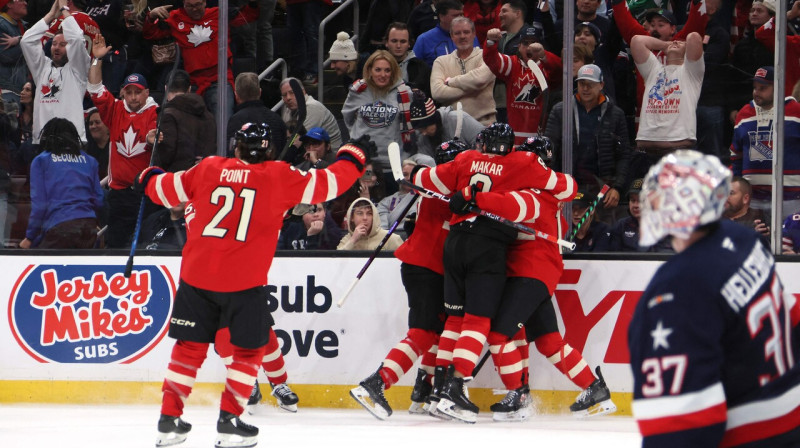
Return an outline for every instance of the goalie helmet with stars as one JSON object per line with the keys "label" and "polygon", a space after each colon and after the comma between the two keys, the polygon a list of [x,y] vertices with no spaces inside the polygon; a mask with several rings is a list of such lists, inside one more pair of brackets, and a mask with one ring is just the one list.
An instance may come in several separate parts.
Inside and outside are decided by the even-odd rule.
{"label": "goalie helmet with stars", "polygon": [[267,160],[274,160],[274,155],[270,143],[271,137],[269,124],[265,123],[245,123],[235,134],[234,138],[237,146],[243,159],[251,163],[256,163]]}
{"label": "goalie helmet with stars", "polygon": [[641,194],[641,228],[639,245],[644,246],[651,246],[668,235],[687,240],[698,227],[720,220],[724,211],[725,202],[731,189],[731,172],[715,157],[692,150],[679,150],[664,157],[650,169],[644,179]]}

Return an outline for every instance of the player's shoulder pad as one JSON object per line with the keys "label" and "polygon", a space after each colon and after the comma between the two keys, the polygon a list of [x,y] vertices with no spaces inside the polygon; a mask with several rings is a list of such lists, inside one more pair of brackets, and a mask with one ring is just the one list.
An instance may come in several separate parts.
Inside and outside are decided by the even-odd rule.
{"label": "player's shoulder pad", "polygon": [[360,93],[364,92],[367,88],[367,83],[363,79],[359,79],[354,82],[350,87],[351,92]]}

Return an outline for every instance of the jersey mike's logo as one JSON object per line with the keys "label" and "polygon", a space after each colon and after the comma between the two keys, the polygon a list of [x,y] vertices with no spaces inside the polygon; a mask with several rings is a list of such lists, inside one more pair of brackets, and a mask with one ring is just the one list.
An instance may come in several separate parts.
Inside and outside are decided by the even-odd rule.
{"label": "jersey mike's logo", "polygon": [[147,353],[165,336],[175,292],[174,282],[165,266],[142,266],[132,272],[130,278],[124,278],[122,266],[74,265],[30,265],[19,277],[13,289],[9,302],[8,314],[11,330],[18,344],[32,357],[41,362],[74,363],[130,363]]}

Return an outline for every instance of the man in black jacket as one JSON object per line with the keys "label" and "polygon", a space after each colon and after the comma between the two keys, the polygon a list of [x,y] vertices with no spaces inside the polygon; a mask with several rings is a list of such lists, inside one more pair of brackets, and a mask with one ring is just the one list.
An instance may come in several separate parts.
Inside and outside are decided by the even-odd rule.
{"label": "man in black jacket", "polygon": [[216,154],[216,128],[214,116],[207,110],[204,100],[201,96],[191,92],[191,84],[188,73],[183,70],[177,70],[167,88],[166,94],[167,102],[163,112],[160,129],[163,140],[159,141],[156,151],[153,156],[153,164],[160,167],[169,172],[175,172],[189,169],[201,159]]}
{"label": "man in black jacket", "polygon": [[271,136],[270,144],[279,154],[285,145],[287,132],[286,125],[278,114],[265,106],[261,98],[261,90],[257,74],[250,72],[243,72],[236,77],[234,90],[236,105],[235,112],[228,121],[226,132],[227,141],[232,142],[235,133],[246,123],[266,123],[270,126]]}
{"label": "man in black jacket", "polygon": [[[601,205],[609,213],[619,204],[620,192],[624,190],[632,154],[629,142],[624,112],[603,94],[603,78],[601,70],[597,65],[589,64],[580,68],[577,76],[578,92],[574,97],[574,127],[572,152],[573,156],[572,172],[579,185],[586,187],[592,196],[598,193],[604,182],[612,188],[606,193]],[[555,105],[549,117],[545,134],[554,143],[554,170],[561,171],[562,131],[562,122],[561,117],[563,106],[563,102]],[[601,220],[613,222],[613,217],[599,210]]]}

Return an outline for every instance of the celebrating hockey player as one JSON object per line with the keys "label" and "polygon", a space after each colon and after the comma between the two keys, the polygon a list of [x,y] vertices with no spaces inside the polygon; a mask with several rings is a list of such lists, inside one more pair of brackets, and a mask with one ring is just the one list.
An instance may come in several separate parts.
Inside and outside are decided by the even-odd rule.
{"label": "celebrating hockey player", "polygon": [[[556,315],[551,298],[563,270],[563,263],[559,247],[551,242],[520,232],[515,242],[509,246],[507,264],[508,276],[499,310],[493,320],[487,340],[493,361],[508,392],[505,398],[491,407],[494,420],[523,421],[530,415],[527,365],[528,341],[533,342],[539,351],[563,374],[584,391],[569,408],[577,416],[602,415],[614,412],[616,408],[598,367],[596,378],[580,352],[566,343],[559,332]],[[506,193],[478,192],[473,195],[473,201],[481,209],[504,216],[512,216],[537,230],[553,235],[563,236],[566,231],[566,222],[561,213],[558,199],[548,192],[534,189]],[[536,152],[549,167],[553,155],[552,146],[546,138],[530,137],[515,150]],[[564,201],[572,200],[577,190],[576,186]]]}
{"label": "celebrating hockey player", "polygon": [[[452,215],[447,204],[436,199],[424,197],[419,201],[415,231],[395,252],[395,256],[401,260],[401,277],[408,296],[409,311],[408,316],[409,329],[406,337],[390,351],[377,371],[362,381],[358,387],[351,390],[350,395],[377,418],[384,419],[392,414],[392,410],[384,396],[384,390],[392,386],[411,368],[418,357],[422,355],[421,365],[411,397],[412,403],[409,413],[424,413],[423,406],[431,390],[431,381],[433,376],[439,337],[444,327],[445,312],[444,307],[443,252],[444,242],[448,232],[448,221]],[[443,164],[452,161],[458,153],[466,150],[465,144],[459,141],[451,141],[441,144],[436,153],[436,164]],[[441,368],[438,376],[442,381],[445,368]]]}
{"label": "celebrating hockey player", "polygon": [[185,402],[192,390],[197,373],[219,328],[229,327],[233,352],[221,400],[215,447],[251,447],[257,444],[258,429],[238,419],[248,400],[271,332],[267,330],[274,322],[268,308],[267,278],[285,211],[298,203],[317,203],[333,199],[352,185],[362,173],[367,157],[368,137],[343,146],[338,152],[337,161],[324,170],[299,171],[282,162],[271,162],[276,156],[269,148],[270,133],[268,124],[247,123],[235,135],[235,158],[209,157],[185,172],[167,173],[156,167],[150,167],[137,177],[137,189],[146,193],[154,202],[169,207],[186,201],[187,242],[184,246],[179,285],[170,321],[169,335],[177,339],[162,388],[163,395],[156,447],[172,445],[184,442],[192,426],[181,419]]}
{"label": "celebrating hockey player", "polygon": [[[448,316],[439,344],[438,366],[449,366],[444,384],[440,390],[434,387],[431,401],[438,401],[437,410],[454,418],[470,423],[476,422],[478,408],[465,394],[464,382],[471,376],[490,329],[490,323],[498,308],[506,278],[506,260],[507,246],[516,239],[516,230],[473,213],[452,217],[444,252],[445,280],[445,305]],[[508,124],[496,123],[482,131],[482,151],[467,151],[458,155],[453,162],[429,169],[422,168],[414,177],[415,184],[449,195],[456,191],[462,191],[461,196],[454,196],[450,203],[451,211],[468,211],[474,184],[476,190],[501,192],[532,188],[550,189],[558,200],[574,195],[575,185],[570,176],[555,172],[546,167],[539,157],[529,152],[511,152],[515,134]],[[452,353],[452,362],[446,358]]]}
{"label": "celebrating hockey player", "polygon": [[800,311],[795,297],[786,293],[775,271],[774,258],[753,230],[721,218],[731,185],[731,173],[714,157],[687,149],[666,156],[650,169],[643,183],[640,245],[649,246],[670,234],[676,254],[659,268],[640,298],[629,327],[628,340],[634,383],[633,413],[643,437],[643,447],[715,447],[720,446],[779,447],[800,446],[800,430],[798,426],[800,378],[798,335]]}

